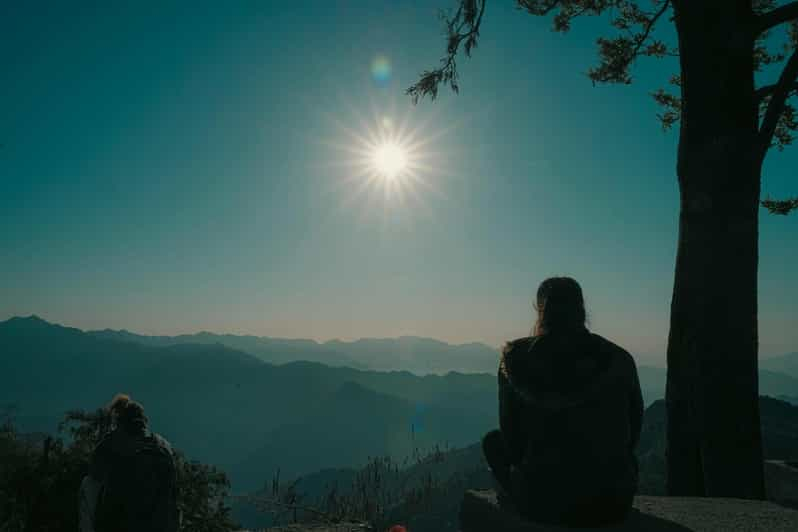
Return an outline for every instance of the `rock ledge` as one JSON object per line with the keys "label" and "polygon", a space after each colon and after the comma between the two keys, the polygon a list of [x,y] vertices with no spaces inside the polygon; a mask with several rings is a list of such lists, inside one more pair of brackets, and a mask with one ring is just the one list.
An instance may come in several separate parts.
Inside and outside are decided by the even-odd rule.
{"label": "rock ledge", "polygon": [[[593,530],[605,532],[645,531],[650,532],[728,532],[735,531],[758,532],[798,532],[798,511],[765,501],[714,498],[670,497],[638,496],[635,500],[633,512],[625,522],[613,526],[591,529],[578,529],[584,531]],[[477,491],[470,490],[465,493],[460,514],[461,532],[550,532],[572,530],[568,528],[531,523],[522,519],[516,514],[498,506],[495,492],[491,490]]]}

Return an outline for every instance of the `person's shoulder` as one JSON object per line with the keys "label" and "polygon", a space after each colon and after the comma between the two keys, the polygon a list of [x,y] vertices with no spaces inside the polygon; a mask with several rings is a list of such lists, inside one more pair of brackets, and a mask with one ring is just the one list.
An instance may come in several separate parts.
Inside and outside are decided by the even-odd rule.
{"label": "person's shoulder", "polygon": [[101,454],[105,453],[110,452],[118,445],[119,433],[119,429],[115,429],[108,432],[102,436],[95,446],[93,452],[96,454]]}
{"label": "person's shoulder", "polygon": [[537,337],[522,337],[505,343],[501,351],[499,370],[500,374],[509,375],[529,351]]}
{"label": "person's shoulder", "polygon": [[532,344],[535,339],[535,337],[528,336],[505,342],[502,348],[502,355],[508,355],[521,349],[528,349]]}
{"label": "person's shoulder", "polygon": [[633,357],[626,349],[606,338],[596,333],[591,333],[592,336],[602,350],[609,353],[612,357],[621,362],[634,368],[637,368]]}
{"label": "person's shoulder", "polygon": [[154,432],[151,432],[151,437],[158,447],[167,452],[171,455],[173,454],[173,450],[171,445],[168,440],[167,440],[162,436]]}

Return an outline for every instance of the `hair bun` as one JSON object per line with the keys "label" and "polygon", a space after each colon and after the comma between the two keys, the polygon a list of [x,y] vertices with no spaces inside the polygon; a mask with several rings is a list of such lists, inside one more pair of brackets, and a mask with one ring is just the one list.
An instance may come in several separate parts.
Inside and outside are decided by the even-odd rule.
{"label": "hair bun", "polygon": [[120,393],[115,395],[109,404],[108,403],[107,410],[110,412],[120,412],[124,410],[128,406],[131,400],[128,394]]}

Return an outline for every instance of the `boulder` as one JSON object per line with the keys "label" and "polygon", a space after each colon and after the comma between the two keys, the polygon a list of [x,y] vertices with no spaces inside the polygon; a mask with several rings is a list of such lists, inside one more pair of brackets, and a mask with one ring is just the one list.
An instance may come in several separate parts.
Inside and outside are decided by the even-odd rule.
{"label": "boulder", "polygon": [[[756,532],[798,532],[798,510],[787,508],[768,501],[759,501],[716,498],[637,496],[635,501],[633,510],[624,522],[606,527],[590,529],[578,529],[583,531],[622,532],[634,531],[655,532],[729,532],[735,531]],[[465,493],[460,514],[460,532],[550,532],[573,530],[568,528],[534,523],[525,520],[512,510],[498,505],[494,490],[470,490]]]}

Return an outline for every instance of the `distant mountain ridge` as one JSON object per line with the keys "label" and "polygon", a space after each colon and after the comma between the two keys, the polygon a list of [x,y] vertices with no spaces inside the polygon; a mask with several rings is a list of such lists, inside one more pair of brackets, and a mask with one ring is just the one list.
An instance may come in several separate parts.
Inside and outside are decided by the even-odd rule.
{"label": "distant mountain ridge", "polygon": [[247,352],[265,362],[275,364],[283,364],[300,360],[323,363],[330,366],[344,366],[359,369],[366,369],[354,359],[331,349],[326,349],[321,345],[312,340],[294,340],[252,336],[241,336],[229,334],[216,334],[204,331],[199,333],[174,336],[151,336],[141,335],[124,330],[106,329],[86,332],[97,337],[112,340],[130,342],[156,347],[162,347],[183,344],[208,345],[217,344]]}
{"label": "distant mountain ridge", "polygon": [[[287,339],[202,332],[188,335],[170,336],[146,336],[124,331],[105,330],[88,332],[99,337],[132,341],[148,345],[162,346],[183,343],[216,343],[246,352],[272,364],[281,364],[301,360],[317,362],[330,366],[379,371],[407,371],[416,375],[445,374],[451,372],[496,374],[499,351],[481,343],[449,344],[435,339],[412,336],[402,336],[395,338],[366,338],[353,341],[332,340],[322,343],[304,339]],[[760,388],[763,394],[794,401],[798,398],[798,353],[760,359]],[[638,364],[638,370],[646,404],[665,396],[666,368]]]}
{"label": "distant mountain ridge", "polygon": [[778,356],[762,358],[759,361],[759,365],[760,369],[764,369],[785,374],[798,379],[798,352],[794,352]]}
{"label": "distant mountain ridge", "polygon": [[[408,371],[417,375],[436,374],[445,374],[452,371],[466,373],[496,373],[499,350],[479,342],[451,344],[436,339],[409,335],[390,338],[363,338],[351,341],[336,339],[320,342],[310,339],[297,339],[200,331],[196,333],[175,335],[143,335],[124,329],[107,329],[84,331],[103,339],[132,342],[152,346],[166,346],[180,344],[219,344],[249,353],[266,362],[278,365],[301,360],[320,363],[330,366],[379,371]],[[763,357],[759,359],[759,369],[773,382],[783,381],[782,387],[788,387],[795,382],[785,380],[776,373],[798,380],[798,351],[782,355]],[[640,365],[652,375],[665,375],[665,367]],[[50,323],[35,315],[28,318],[15,317],[10,320],[35,319]],[[664,379],[662,385],[656,387],[664,396]],[[798,396],[797,390],[793,395]]]}
{"label": "distant mountain ridge", "polygon": [[402,336],[395,338],[365,338],[352,341],[332,340],[321,343],[307,339],[287,339],[247,335],[217,334],[204,331],[198,333],[173,336],[150,336],[137,334],[126,330],[105,329],[87,332],[100,338],[138,343],[153,346],[163,346],[187,343],[192,344],[219,344],[249,353],[268,363],[281,364],[301,360],[322,363],[329,366],[381,371],[408,371],[417,375],[434,374],[443,374],[453,371],[465,373],[495,373],[498,362],[498,351],[482,343],[450,344],[434,339],[411,336]]}
{"label": "distant mountain ridge", "polygon": [[[261,484],[279,467],[286,478],[326,467],[357,467],[370,456],[389,454],[399,458],[417,448],[444,442],[455,447],[478,441],[484,432],[498,425],[495,368],[489,374],[456,372],[418,376],[408,371],[376,371],[330,366],[319,362],[289,359],[303,350],[274,355],[290,361],[276,365],[244,350],[209,341],[220,335],[185,336],[193,342],[150,345],[130,338],[132,333],[85,332],[32,317],[0,321],[0,407],[16,403],[18,419],[25,431],[53,431],[64,411],[75,408],[94,409],[104,405],[116,392],[128,392],[143,403],[154,427],[190,456],[222,467],[231,473],[237,490]],[[333,352],[360,360],[369,360],[364,354],[337,351],[343,344],[375,354],[374,345],[411,346],[410,353],[420,353],[418,346],[446,346],[441,342],[407,337],[402,341],[333,343]],[[798,397],[798,379],[766,370],[761,373],[761,394]],[[639,366],[639,374],[647,405],[664,394],[665,369]]]}
{"label": "distant mountain ridge", "polygon": [[[396,338],[368,338],[352,341],[332,340],[322,343],[307,339],[292,339],[213,333],[205,331],[174,336],[146,336],[123,330],[103,329],[85,333],[104,340],[126,342],[144,346],[163,347],[181,345],[217,345],[249,354],[269,364],[280,365],[303,361],[320,363],[326,366],[385,372],[404,371],[416,375],[445,375],[451,372],[495,374],[498,360],[498,351],[484,344],[474,343],[455,345],[433,339],[413,336],[403,336]],[[793,401],[798,400],[798,368],[795,377],[789,373],[798,367],[798,353],[760,359],[760,393]],[[654,366],[637,365],[646,404],[663,397],[665,393],[666,369]],[[9,323],[27,320],[40,326],[54,325],[36,316],[25,318],[17,317],[1,323]],[[79,329],[63,327],[76,333],[83,333]]]}
{"label": "distant mountain ridge", "polygon": [[26,431],[53,431],[64,412],[73,408],[94,409],[104,405],[116,392],[126,392],[142,402],[154,427],[190,456],[229,470],[237,488],[262,484],[279,467],[285,478],[325,466],[353,466],[364,463],[368,457],[390,453],[398,457],[442,441],[457,446],[472,441],[496,424],[496,376],[459,374],[417,376],[407,372],[373,372],[298,360],[275,366],[247,353],[219,344],[178,344],[157,347],[90,334],[32,317],[0,321],[0,406],[16,404],[18,424]]}

